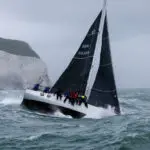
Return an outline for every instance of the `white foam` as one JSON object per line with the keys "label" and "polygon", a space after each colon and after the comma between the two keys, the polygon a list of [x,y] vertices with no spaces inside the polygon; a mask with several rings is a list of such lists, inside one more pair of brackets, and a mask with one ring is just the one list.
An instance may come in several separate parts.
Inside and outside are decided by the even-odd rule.
{"label": "white foam", "polygon": [[31,141],[39,138],[39,136],[40,138],[42,134],[38,134],[40,135],[36,135],[28,137],[26,140],[30,140]]}
{"label": "white foam", "polygon": [[[111,108],[111,106],[107,106],[109,107],[106,109],[99,107],[100,108],[95,111],[95,110],[94,108],[92,112],[91,109],[84,118],[95,119],[100,119],[106,117],[117,115],[114,113],[114,109]],[[58,112],[55,112],[52,116],[56,117],[65,118],[73,118],[71,116],[62,114],[60,111],[56,111]]]}
{"label": "white foam", "polygon": [[91,110],[87,112],[87,115],[83,118],[85,118],[100,119],[105,117],[117,115],[114,113],[114,109],[110,106],[109,105],[106,109],[104,108],[99,107],[99,109],[93,109],[93,111],[91,111]]}
{"label": "white foam", "polygon": [[0,100],[0,104],[7,105],[18,105],[19,104],[20,105],[22,101],[22,99],[12,98],[6,97],[8,98],[4,98],[1,102]]}
{"label": "white foam", "polygon": [[47,134],[49,133],[40,133],[35,135],[29,136],[26,138],[21,140],[28,141],[26,140],[32,141],[37,139],[41,137],[42,135]]}
{"label": "white foam", "polygon": [[53,114],[53,116],[63,118],[73,118],[71,116],[62,114],[59,110],[57,111]]}
{"label": "white foam", "polygon": [[7,105],[20,105],[23,99],[23,93],[20,91],[16,93],[13,93],[9,91],[10,92],[4,93],[6,94],[4,98],[0,101],[0,104]]}

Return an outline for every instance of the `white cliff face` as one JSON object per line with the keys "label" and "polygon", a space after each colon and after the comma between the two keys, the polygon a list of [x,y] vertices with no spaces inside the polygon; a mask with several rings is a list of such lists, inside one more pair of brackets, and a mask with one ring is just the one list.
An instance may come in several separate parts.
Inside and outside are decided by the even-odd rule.
{"label": "white cliff face", "polygon": [[45,63],[40,59],[35,57],[21,56],[12,54],[5,52],[2,50],[0,50],[0,89],[18,89],[31,88],[36,83],[41,82],[41,85],[46,86],[51,86],[51,84],[47,73],[47,69]]}

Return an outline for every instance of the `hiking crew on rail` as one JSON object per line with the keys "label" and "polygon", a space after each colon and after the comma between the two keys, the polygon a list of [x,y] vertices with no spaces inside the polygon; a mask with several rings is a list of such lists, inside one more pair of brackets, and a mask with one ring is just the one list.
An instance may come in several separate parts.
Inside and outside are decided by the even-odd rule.
{"label": "hiking crew on rail", "polygon": [[[65,98],[64,101],[64,103],[68,100],[70,104],[74,106],[75,104],[77,105],[81,105],[82,103],[86,105],[84,106],[88,108],[87,98],[86,96],[82,94],[80,96],[79,91],[75,91],[75,92],[70,90],[63,93],[61,89],[58,89],[52,94],[56,95],[58,101],[60,99],[61,101],[63,94]],[[45,87],[43,91],[43,94],[40,96],[44,96],[44,93],[50,93],[50,87]],[[40,91],[40,85],[38,84],[36,84],[33,89],[35,91]]]}
{"label": "hiking crew on rail", "polygon": [[84,95],[80,95],[78,91],[75,92],[70,90],[71,91],[67,91],[63,93],[59,88],[54,94],[55,95],[56,93],[57,99],[57,100],[62,99],[62,95],[64,95],[65,99],[64,98],[64,103],[68,100],[70,104],[74,106],[76,104],[77,105],[81,105],[83,103],[86,105],[84,106],[88,108],[87,97]]}

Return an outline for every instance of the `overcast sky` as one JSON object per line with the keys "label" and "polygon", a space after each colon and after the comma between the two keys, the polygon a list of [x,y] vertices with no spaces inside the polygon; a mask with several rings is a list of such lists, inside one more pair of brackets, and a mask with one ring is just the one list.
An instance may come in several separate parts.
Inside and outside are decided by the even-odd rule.
{"label": "overcast sky", "polygon": [[[46,62],[49,71],[49,75],[53,82],[56,80],[69,62],[73,55],[77,50],[90,26],[93,22],[102,7],[102,0],[38,0],[0,0],[0,36],[4,38],[9,38],[23,40],[29,43],[32,47],[41,57]],[[136,87],[150,87],[150,0],[108,0],[107,7],[111,49],[116,81],[118,87],[125,87],[129,88]]]}

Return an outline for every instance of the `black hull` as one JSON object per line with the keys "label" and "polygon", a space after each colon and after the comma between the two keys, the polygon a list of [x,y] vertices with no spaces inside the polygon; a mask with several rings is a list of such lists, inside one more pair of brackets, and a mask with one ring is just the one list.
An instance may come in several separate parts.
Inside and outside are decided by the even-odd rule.
{"label": "black hull", "polygon": [[83,113],[81,113],[77,111],[75,111],[71,109],[55,105],[47,103],[34,100],[23,99],[23,101],[21,105],[26,108],[31,110],[36,111],[43,113],[49,113],[53,114],[57,111],[59,110],[62,114],[67,115],[69,115],[73,117],[74,118],[81,118],[85,116],[85,114]]}

